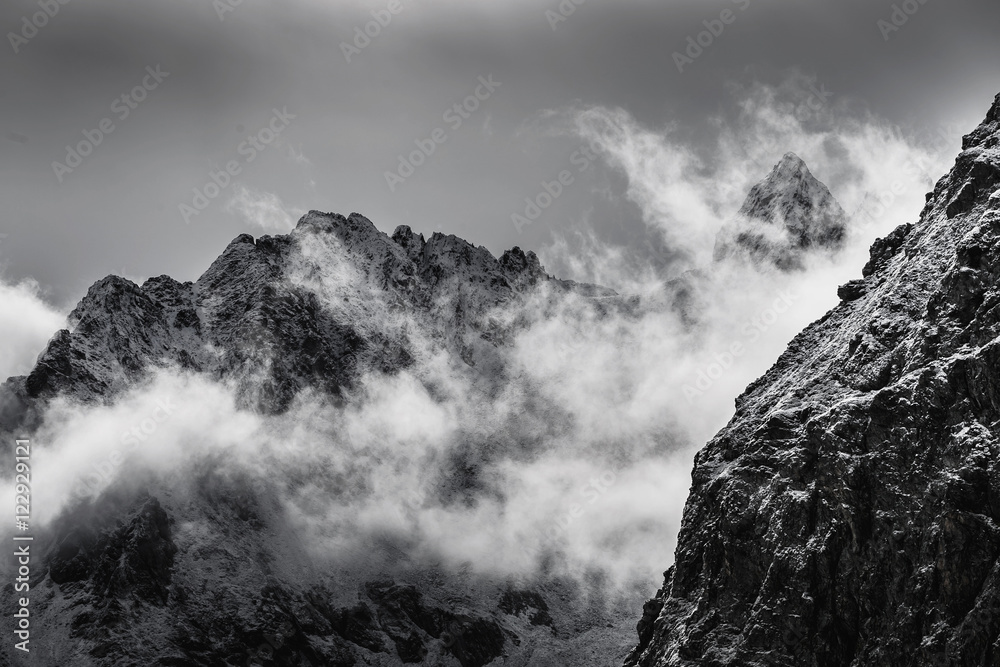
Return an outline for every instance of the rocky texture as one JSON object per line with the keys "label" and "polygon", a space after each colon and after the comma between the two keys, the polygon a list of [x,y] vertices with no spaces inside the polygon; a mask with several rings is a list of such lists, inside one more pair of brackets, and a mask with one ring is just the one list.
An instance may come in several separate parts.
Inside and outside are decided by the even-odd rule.
{"label": "rocky texture", "polygon": [[557,290],[573,290],[594,297],[613,297],[612,290],[555,279],[544,273],[535,254],[514,248],[497,260],[487,250],[450,235],[434,234],[428,241],[403,225],[390,238],[359,213],[346,217],[312,211],[287,236],[237,237],[197,282],[180,283],[167,276],[153,277],[140,286],[114,275],[95,283],[71,315],[72,330],[57,332],[28,377],[10,379],[0,391],[4,430],[30,429],[37,414],[36,404],[61,393],[81,399],[107,401],[142,379],[153,366],[174,365],[238,382],[244,405],[268,413],[281,412],[298,392],[309,386],[337,396],[361,370],[391,371],[408,366],[413,347],[401,327],[394,327],[390,313],[403,311],[470,360],[493,323],[482,319],[492,309],[511,302],[542,282]]}
{"label": "rocky texture", "polygon": [[835,252],[841,248],[846,235],[847,216],[826,186],[815,178],[801,159],[793,153],[787,153],[764,180],[753,187],[734,221],[720,230],[713,255],[717,262],[732,256],[745,257],[756,263],[772,264],[781,270],[787,271],[803,268],[804,253],[818,251]]}
{"label": "rocky texture", "polygon": [[982,126],[966,137],[952,172],[937,183],[918,222],[901,227],[874,245],[862,278],[841,288],[842,303],[795,338],[771,370],[739,396],[733,420],[697,455],[674,564],[656,598],[647,603],[638,628],[640,643],[626,662],[627,666],[823,666],[1000,665],[1000,377],[1000,95]]}
{"label": "rocky texture", "polygon": [[[438,571],[426,564],[377,572],[361,553],[346,571],[324,571],[293,528],[267,481],[243,478],[209,455],[184,479],[121,479],[101,493],[71,506],[33,542],[32,621],[32,665],[81,665],[429,665],[435,667],[480,667],[503,660],[525,667],[581,662],[594,652],[617,657],[626,653],[628,616],[627,607],[592,609],[572,584],[551,579],[511,582]],[[91,404],[108,404],[146,380],[157,367],[173,366],[231,384],[243,408],[266,415],[281,414],[297,394],[307,389],[336,402],[367,372],[393,374],[412,365],[419,355],[442,351],[488,379],[490,352],[505,343],[521,320],[494,316],[540,294],[577,294],[601,307],[622,302],[610,289],[558,280],[546,274],[533,253],[514,248],[499,258],[454,236],[436,234],[427,239],[402,226],[389,237],[358,213],[347,217],[313,211],[288,236],[238,236],[196,282],[181,283],[162,275],[139,285],[112,275],[94,284],[70,316],[71,330],[57,332],[28,376],[9,379],[0,390],[0,432],[6,440],[32,433],[51,400],[64,397]],[[456,494],[477,482],[471,470],[478,454],[470,441],[456,464]],[[9,634],[14,588],[8,583],[0,600],[4,631]]]}
{"label": "rocky texture", "polygon": [[[251,496],[241,482],[210,473],[198,482],[198,495],[179,502],[170,490],[160,490],[164,502],[143,492],[116,491],[74,508],[43,534],[37,534],[33,548],[45,549],[43,558],[32,561],[32,664],[53,667],[76,665],[144,667],[148,665],[198,666],[307,665],[340,667],[417,664],[432,667],[481,667],[504,664],[526,667],[549,667],[565,664],[603,664],[626,653],[627,610],[592,609],[580,604],[581,592],[572,582],[535,580],[527,589],[502,580],[472,579],[448,571],[420,569],[366,580],[348,572],[314,572],[293,529],[284,526],[265,489]],[[12,584],[5,585],[1,605],[5,619],[11,617]]]}
{"label": "rocky texture", "polygon": [[[958,389],[987,374],[988,365],[953,365],[906,382],[938,392],[913,407],[912,423],[895,426],[897,395],[875,399],[916,372],[919,359],[950,359],[974,343],[958,339],[988,305],[993,235],[982,232],[956,244],[951,234],[996,202],[985,198],[995,185],[994,133],[987,131],[968,146],[953,180],[941,182],[921,224],[903,227],[875,245],[863,278],[840,288],[846,305],[801,336],[770,374],[742,396],[737,419],[700,456],[676,565],[663,592],[645,605],[632,664],[781,664],[833,664],[860,647],[862,613],[884,610],[865,632],[888,632],[897,601],[910,605],[910,622],[939,632],[945,622],[920,606],[945,585],[925,570],[914,595],[902,584],[872,593],[879,606],[862,596],[898,570],[912,574],[918,559],[956,565],[945,581],[957,592],[940,613],[959,614],[976,584],[967,578],[994,558],[992,522],[969,508],[991,499],[991,449],[977,444],[977,466],[938,478],[938,458],[961,463],[948,439],[924,452],[916,439],[946,432],[932,420],[988,405],[991,391],[956,399]],[[267,492],[206,468],[194,482],[194,494],[175,497],[170,487],[113,490],[70,510],[39,541],[45,556],[31,583],[40,625],[36,640],[50,648],[37,664],[160,665],[420,664],[480,667],[500,661],[528,667],[591,663],[596,645],[612,656],[621,640],[607,613],[578,605],[580,597],[566,582],[534,582],[530,589],[501,581],[467,582],[419,570],[388,580],[343,580],[306,572],[308,559]],[[139,286],[113,275],[95,284],[71,315],[72,330],[58,332],[28,376],[7,380],[0,399],[0,431],[30,432],[49,399],[61,395],[92,402],[111,402],[158,366],[173,365],[234,383],[245,408],[280,414],[299,391],[313,388],[336,399],[361,372],[405,369],[425,345],[443,347],[473,367],[508,338],[510,324],[491,317],[497,306],[513,305],[539,287],[583,295],[603,308],[635,306],[606,289],[553,279],[533,255],[516,248],[498,258],[453,236],[424,237],[403,226],[387,237],[363,217],[310,212],[288,236],[235,239],[203,276],[189,284],[158,276]],[[787,245],[740,244],[743,249],[784,269],[797,267],[805,251],[836,249],[840,240],[837,208],[797,158],[789,157],[751,195],[741,213],[748,219],[783,224]],[[679,297],[671,304],[688,318],[698,309],[692,272],[669,286]],[[915,473],[939,484],[925,488],[891,468],[908,455],[921,462]],[[933,550],[955,535],[978,546],[968,558]],[[949,277],[932,309],[934,325],[919,322],[934,287],[935,271]],[[923,507],[928,491],[962,502],[944,515]],[[987,443],[988,426],[970,419],[959,423]],[[870,443],[889,436],[900,451],[885,456]],[[908,494],[912,508],[885,518],[900,494]],[[962,270],[946,268],[950,246]],[[876,551],[878,567],[868,572],[863,564]],[[888,525],[895,541],[878,547]],[[867,472],[867,456],[882,465]],[[924,524],[939,527],[926,538]],[[923,256],[912,264],[899,257]]]}
{"label": "rocky texture", "polygon": [[130,596],[154,604],[165,604],[176,548],[171,538],[170,519],[155,498],[149,498],[128,515],[120,519],[117,525],[101,526],[101,520],[91,520],[64,526],[58,533],[60,538],[51,551],[48,561],[50,578],[55,583],[65,586],[79,582],[91,582],[94,595],[103,600]]}

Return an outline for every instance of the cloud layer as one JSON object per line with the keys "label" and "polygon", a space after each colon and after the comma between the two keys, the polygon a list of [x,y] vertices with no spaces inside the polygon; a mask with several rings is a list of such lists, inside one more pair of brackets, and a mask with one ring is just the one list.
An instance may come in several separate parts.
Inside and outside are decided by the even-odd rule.
{"label": "cloud layer", "polygon": [[[627,297],[599,302],[545,289],[519,304],[488,313],[498,323],[518,323],[508,346],[492,351],[480,367],[469,367],[419,315],[399,314],[336,247],[304,245],[289,275],[297,287],[309,286],[331,310],[361,329],[409,337],[416,363],[395,375],[367,372],[341,404],[305,391],[284,416],[263,416],[239,410],[233,387],[175,371],[164,371],[110,407],[81,406],[60,398],[52,405],[36,438],[47,445],[36,457],[38,519],[46,522],[74,503],[134,480],[196,499],[198,470],[252,480],[259,492],[276,497],[281,520],[292,524],[316,562],[345,567],[435,564],[493,574],[546,572],[584,578],[596,572],[617,585],[652,584],[669,561],[689,485],[690,457],[730,416],[734,398],[770,365],[794,334],[836,303],[835,286],[859,275],[870,240],[901,222],[915,219],[930,180],[945,169],[946,159],[878,121],[833,100],[810,106],[815,82],[795,78],[785,87],[754,86],[742,91],[736,115],[717,119],[716,150],[703,152],[684,142],[675,128],[648,128],[620,109],[589,107],[566,113],[563,127],[600,148],[607,165],[619,173],[655,244],[669,261],[604,242],[598,231],[581,225],[576,236],[559,239],[542,254],[550,272],[611,285]],[[709,260],[716,231],[737,211],[748,189],[789,149],[798,153],[855,218],[848,248],[835,259],[813,257],[805,273],[787,274],[743,264],[714,264]],[[248,189],[242,199],[249,216],[271,226],[282,219],[279,202]],[[685,278],[696,288],[687,318],[674,306],[678,275],[697,268]],[[361,292],[363,304],[346,303],[343,295]],[[39,309],[36,329],[54,326]],[[31,304],[30,291],[4,291]]]}

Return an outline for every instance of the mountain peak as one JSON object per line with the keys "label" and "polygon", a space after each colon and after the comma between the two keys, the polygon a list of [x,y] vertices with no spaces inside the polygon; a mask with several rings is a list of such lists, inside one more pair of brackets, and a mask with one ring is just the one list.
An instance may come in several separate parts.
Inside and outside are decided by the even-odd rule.
{"label": "mountain peak", "polygon": [[802,174],[812,176],[805,162],[796,154],[792,152],[786,152],[779,163],[773,169],[770,177],[778,177]]}
{"label": "mountain peak", "polygon": [[801,269],[804,253],[815,250],[834,252],[840,249],[846,232],[847,216],[827,187],[812,175],[805,162],[796,153],[788,152],[779,161],[765,179],[753,187],[734,221],[724,227],[717,237],[714,256],[717,262],[734,255],[741,255],[758,264],[772,264],[783,270]]}
{"label": "mountain peak", "polygon": [[987,149],[996,148],[1000,143],[1000,107],[1000,93],[995,98],[992,106],[982,124],[971,133],[963,137],[963,151],[976,147],[986,148]]}
{"label": "mountain peak", "polygon": [[740,215],[773,223],[777,213],[784,207],[788,206],[796,195],[805,195],[822,199],[832,199],[832,195],[824,184],[815,178],[804,161],[794,153],[789,152],[782,157],[765,179],[752,188],[740,211]]}
{"label": "mountain peak", "polygon": [[[70,328],[47,347],[23,388],[23,395],[44,400],[64,391],[82,399],[108,399],[138,379],[151,366],[173,365],[234,379],[242,404],[269,413],[284,411],[296,393],[308,386],[337,397],[359,374],[374,369],[389,373],[407,366],[411,357],[408,339],[382,317],[378,308],[356,308],[355,304],[378,304],[396,312],[404,311],[432,337],[454,347],[470,365],[477,349],[494,344],[481,337],[486,332],[495,333],[489,314],[496,307],[515,306],[532,289],[546,282],[558,291],[574,291],[587,298],[612,298],[614,291],[548,277],[535,254],[515,247],[496,259],[487,249],[450,234],[434,233],[428,239],[402,224],[389,237],[362,214],[341,215],[311,210],[288,235],[254,237],[245,233],[234,238],[195,283],[181,283],[165,275],[147,280],[141,287],[115,275],[97,281],[70,315]],[[264,379],[242,375],[245,364],[264,364],[268,369]]]}

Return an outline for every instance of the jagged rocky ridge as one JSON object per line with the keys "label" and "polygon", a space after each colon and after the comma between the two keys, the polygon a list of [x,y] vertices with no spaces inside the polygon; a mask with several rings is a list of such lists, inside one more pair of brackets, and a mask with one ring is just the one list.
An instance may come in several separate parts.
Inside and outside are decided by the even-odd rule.
{"label": "jagged rocky ridge", "polygon": [[1000,441],[1000,286],[1000,95],[982,125],[966,137],[953,170],[936,184],[918,221],[904,225],[873,245],[861,278],[840,288],[841,304],[795,338],[776,364],[737,399],[735,417],[697,456],[675,559],[656,598],[647,602],[638,628],[639,641],[626,666],[825,666],[1000,665]]}
{"label": "jagged rocky ridge", "polygon": [[[210,458],[199,465],[192,480],[125,479],[73,505],[36,537],[31,586],[33,623],[32,665],[378,665],[423,664],[438,667],[481,667],[501,658],[529,667],[579,661],[600,644],[608,656],[626,653],[628,610],[621,606],[610,618],[604,606],[587,602],[575,582],[549,578],[524,587],[509,579],[466,576],[430,566],[400,566],[372,577],[370,569],[317,573],[301,537],[289,526],[273,489],[249,475],[235,474]],[[308,213],[288,236],[237,237],[197,282],[181,283],[162,275],[139,286],[114,275],[95,283],[70,316],[72,329],[57,332],[28,376],[11,378],[0,389],[0,430],[8,440],[33,433],[51,401],[59,396],[94,405],[108,404],[148,380],[156,368],[179,368],[230,384],[243,407],[258,414],[281,415],[300,391],[315,391],[336,401],[365,373],[396,373],[430,350],[439,350],[488,379],[494,374],[495,353],[520,322],[496,319],[496,311],[517,312],[517,305],[531,294],[576,295],[600,308],[626,307],[612,290],[548,277],[533,254],[514,248],[499,258],[456,237],[437,234],[427,239],[403,226],[388,237],[363,216]],[[9,624],[13,587],[7,583],[0,608]],[[476,482],[463,470],[446,492]],[[9,664],[8,650],[0,652],[0,665]]]}
{"label": "jagged rocky ridge", "polygon": [[[310,385],[337,396],[361,370],[392,371],[409,365],[410,341],[403,331],[387,330],[385,311],[406,310],[470,361],[497,324],[483,319],[492,308],[512,302],[541,282],[558,291],[573,291],[596,298],[615,296],[612,290],[556,279],[544,273],[534,253],[514,248],[496,259],[487,250],[450,235],[434,234],[429,240],[401,225],[390,238],[359,213],[346,217],[313,211],[306,215],[288,236],[237,237],[197,282],[180,283],[167,276],[151,278],[140,287],[123,278],[111,275],[93,285],[69,318],[74,329],[58,332],[27,377],[10,379],[6,385],[9,420],[38,401],[63,393],[82,399],[109,400],[142,378],[152,367],[173,364],[218,378],[238,380],[245,404],[266,413],[282,411],[297,392]],[[319,273],[333,265],[338,272],[342,293],[324,294]]]}

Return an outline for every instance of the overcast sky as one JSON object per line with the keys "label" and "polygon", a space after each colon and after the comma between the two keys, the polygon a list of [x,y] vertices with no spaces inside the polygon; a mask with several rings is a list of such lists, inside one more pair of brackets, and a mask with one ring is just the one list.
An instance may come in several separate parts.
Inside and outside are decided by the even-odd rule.
{"label": "overcast sky", "polygon": [[[889,0],[585,1],[568,16],[558,15],[558,0],[412,0],[361,2],[244,0],[235,8],[220,0],[66,0],[49,19],[36,1],[8,0],[0,10],[5,41],[0,46],[0,198],[0,257],[6,281],[36,278],[55,305],[65,308],[102,276],[116,272],[136,279],[163,274],[193,281],[238,233],[275,233],[303,210],[362,212],[388,233],[402,223],[428,235],[436,231],[457,234],[498,254],[513,245],[537,249],[582,225],[629,230],[641,214],[624,196],[623,175],[602,164],[579,174],[571,164],[580,140],[567,131],[566,113],[592,106],[623,110],[645,128],[673,127],[695,150],[712,148],[713,119],[737,112],[739,90],[760,83],[776,86],[798,71],[834,97],[916,133],[940,130],[954,141],[981,120],[1000,87],[1000,5],[993,0],[913,0],[905,25],[889,31],[895,7]],[[562,171],[572,169],[575,181],[535,223],[518,230],[510,218]],[[240,172],[200,213],[185,216],[180,207],[196,205],[194,191],[233,160]],[[437,130],[442,143],[402,182],[387,183],[386,174]],[[722,33],[680,68],[676,58],[707,25]],[[88,139],[101,141],[71,172],[52,163],[75,164],[66,149]],[[282,131],[270,145],[242,143],[268,126]],[[374,38],[356,40],[374,11],[384,19]],[[444,114],[478,92],[471,112]],[[775,147],[774,163],[788,147]]]}

